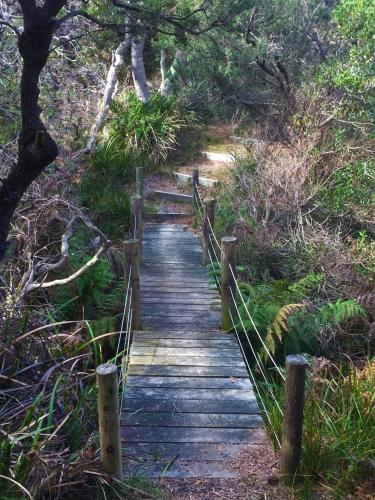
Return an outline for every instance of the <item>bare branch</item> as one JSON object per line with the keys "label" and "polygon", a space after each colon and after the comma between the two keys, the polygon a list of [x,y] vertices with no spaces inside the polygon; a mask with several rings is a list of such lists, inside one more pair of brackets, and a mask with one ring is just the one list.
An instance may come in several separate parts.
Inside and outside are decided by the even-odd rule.
{"label": "bare branch", "polygon": [[3,25],[9,28],[19,37],[21,34],[17,27],[6,21],[2,19],[0,19],[0,25]]}
{"label": "bare branch", "polygon": [[24,290],[24,294],[28,293],[34,289],[43,288],[47,288],[59,285],[67,284],[80,276],[90,268],[95,265],[98,261],[100,257],[109,247],[112,242],[108,241],[102,245],[98,251],[87,263],[74,273],[67,277],[66,278],[54,280],[50,282],[38,283],[32,283]]}

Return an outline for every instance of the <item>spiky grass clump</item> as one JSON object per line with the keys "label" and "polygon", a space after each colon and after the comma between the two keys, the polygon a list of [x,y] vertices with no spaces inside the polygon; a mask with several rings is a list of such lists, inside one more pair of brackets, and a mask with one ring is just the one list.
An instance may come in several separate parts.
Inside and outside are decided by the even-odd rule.
{"label": "spiky grass clump", "polygon": [[[339,498],[354,492],[364,480],[374,476],[375,436],[373,430],[375,426],[375,361],[368,362],[364,367],[358,368],[353,364],[336,366],[326,360],[315,358],[307,385],[304,415],[303,450],[301,465],[301,474],[305,482],[305,488],[316,482],[331,491]],[[275,408],[274,400],[270,397],[267,388],[263,386],[263,399],[272,423],[268,427],[270,438],[276,443],[274,430],[281,441],[282,416]],[[272,383],[273,389],[282,406],[283,403],[283,387]]]}

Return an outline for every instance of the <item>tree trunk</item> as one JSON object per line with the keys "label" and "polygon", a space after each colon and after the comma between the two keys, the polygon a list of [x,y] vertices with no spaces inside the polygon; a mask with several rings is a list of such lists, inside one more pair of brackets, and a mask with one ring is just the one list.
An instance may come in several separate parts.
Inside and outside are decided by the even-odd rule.
{"label": "tree trunk", "polygon": [[21,97],[21,130],[18,143],[18,161],[11,169],[6,179],[1,180],[2,184],[0,188],[0,259],[4,256],[6,248],[11,219],[23,195],[31,184],[58,155],[57,145],[47,131],[44,124],[40,118],[41,110],[38,102],[39,98],[39,80],[41,72],[47,62],[54,30],[56,26],[55,16],[57,12],[50,17],[45,10],[27,5],[24,9],[24,32],[19,36],[18,45],[20,54],[23,60],[23,64],[20,89]]}
{"label": "tree trunk", "polygon": [[167,60],[166,53],[165,49],[161,49],[161,53],[160,66],[162,81],[160,86],[159,91],[162,95],[168,97],[171,93],[171,88],[173,81],[179,80],[182,86],[188,83],[182,76],[180,71],[186,64],[186,60],[185,53],[181,50],[177,50],[172,64],[168,71],[167,66]]}
{"label": "tree trunk", "polygon": [[126,53],[130,47],[130,36],[127,34],[124,39],[119,45],[113,53],[112,58],[112,62],[108,72],[102,101],[100,110],[91,129],[87,144],[87,150],[90,152],[95,149],[95,144],[97,136],[104,124],[108,110],[117,91],[118,75],[119,70],[123,64]]}
{"label": "tree trunk", "polygon": [[135,90],[139,99],[143,102],[148,102],[150,98],[150,94],[145,71],[144,62],[144,48],[146,39],[146,35],[138,36],[134,36],[132,40],[131,50],[132,72],[133,79]]}
{"label": "tree trunk", "polygon": [[159,90],[160,94],[164,96],[168,96],[170,93],[170,81],[167,75],[168,71],[167,66],[167,57],[166,50],[162,48],[160,52],[160,68],[162,81]]}

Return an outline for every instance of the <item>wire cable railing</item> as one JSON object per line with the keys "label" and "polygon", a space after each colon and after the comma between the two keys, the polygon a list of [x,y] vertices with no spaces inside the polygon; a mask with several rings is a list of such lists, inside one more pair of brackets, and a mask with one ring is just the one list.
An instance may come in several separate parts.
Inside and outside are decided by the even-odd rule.
{"label": "wire cable railing", "polygon": [[[229,267],[234,287],[229,287],[231,299],[234,306],[234,311],[229,311],[230,319],[254,388],[260,408],[275,437],[275,440],[279,447],[281,446],[279,437],[273,425],[270,413],[264,401],[264,395],[266,390],[276,411],[283,417],[283,411],[277,397],[267,376],[267,369],[262,360],[259,352],[255,349],[248,330],[246,326],[246,322],[250,321],[252,328],[260,342],[272,365],[284,382],[285,377],[261,335],[247,304],[234,270],[229,263]],[[207,251],[209,265],[214,271],[221,268],[221,246],[210,219],[207,215],[203,223],[207,223],[209,244]],[[198,184],[195,182],[194,187],[197,202],[195,206],[202,220],[202,210],[204,206]],[[251,365],[247,356],[247,352],[252,354],[254,360],[257,373]],[[220,288],[220,279],[217,277],[217,284]],[[263,392],[260,386],[260,380],[264,387]]]}

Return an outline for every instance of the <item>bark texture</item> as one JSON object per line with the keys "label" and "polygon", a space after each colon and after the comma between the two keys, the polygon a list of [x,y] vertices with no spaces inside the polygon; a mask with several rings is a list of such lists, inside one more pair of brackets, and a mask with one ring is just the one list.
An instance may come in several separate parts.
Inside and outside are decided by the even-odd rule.
{"label": "bark texture", "polygon": [[138,35],[134,36],[132,40],[131,51],[132,73],[135,90],[139,99],[143,102],[148,102],[150,98],[150,93],[147,81],[144,63],[144,48],[146,40],[146,34],[142,35]]}
{"label": "bark texture", "polygon": [[20,89],[21,113],[21,130],[18,145],[18,159],[5,179],[1,179],[0,196],[0,258],[2,258],[6,250],[8,234],[11,220],[17,206],[25,192],[31,184],[58,155],[57,145],[46,129],[40,117],[42,111],[39,105],[39,81],[40,75],[48,59],[52,37],[57,25],[56,16],[66,2],[62,0],[53,2],[48,0],[43,7],[38,7],[32,2],[20,2],[22,10],[24,23],[24,30],[19,36],[18,45],[23,64]]}
{"label": "bark texture", "polygon": [[103,127],[108,110],[116,94],[118,81],[118,76],[119,70],[124,63],[125,56],[130,47],[131,41],[130,36],[127,34],[124,39],[119,45],[113,53],[112,58],[112,62],[107,75],[103,98],[99,112],[91,129],[87,144],[87,150],[92,151],[95,147],[96,139],[98,134]]}

